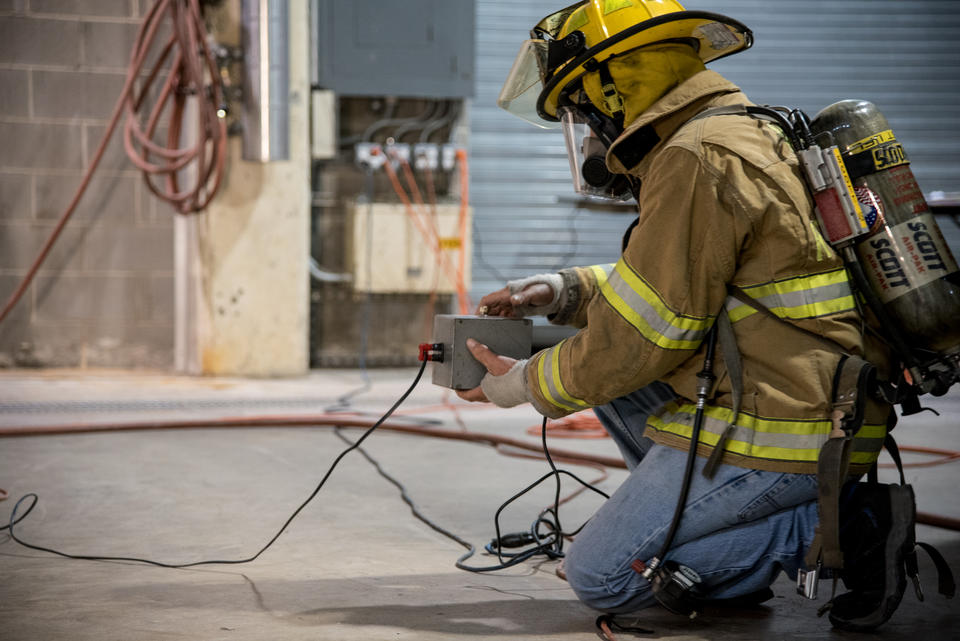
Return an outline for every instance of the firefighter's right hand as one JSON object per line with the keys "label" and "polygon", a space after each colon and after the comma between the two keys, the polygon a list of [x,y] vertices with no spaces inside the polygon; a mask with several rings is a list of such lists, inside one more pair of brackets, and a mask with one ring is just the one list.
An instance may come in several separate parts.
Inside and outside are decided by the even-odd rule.
{"label": "firefighter's right hand", "polygon": [[563,279],[559,274],[540,274],[526,278],[508,282],[507,286],[482,298],[475,313],[479,315],[498,316],[512,318],[520,318],[533,315],[546,315],[556,313],[562,307]]}

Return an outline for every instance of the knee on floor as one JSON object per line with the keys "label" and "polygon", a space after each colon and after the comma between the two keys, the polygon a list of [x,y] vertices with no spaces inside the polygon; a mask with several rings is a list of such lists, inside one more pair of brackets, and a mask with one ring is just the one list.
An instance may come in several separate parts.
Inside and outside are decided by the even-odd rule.
{"label": "knee on floor", "polygon": [[612,613],[620,613],[638,610],[651,605],[654,601],[650,592],[649,582],[629,567],[625,572],[611,575],[585,562],[574,553],[566,558],[564,564],[567,581],[579,599],[587,606],[600,611]]}

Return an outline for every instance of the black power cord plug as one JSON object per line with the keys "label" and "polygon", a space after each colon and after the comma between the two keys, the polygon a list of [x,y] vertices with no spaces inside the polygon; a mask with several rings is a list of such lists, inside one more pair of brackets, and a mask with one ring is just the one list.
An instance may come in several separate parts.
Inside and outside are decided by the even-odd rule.
{"label": "black power cord plug", "polygon": [[530,531],[518,532],[504,535],[498,539],[494,539],[485,547],[489,549],[517,548],[526,546],[536,542],[536,538]]}

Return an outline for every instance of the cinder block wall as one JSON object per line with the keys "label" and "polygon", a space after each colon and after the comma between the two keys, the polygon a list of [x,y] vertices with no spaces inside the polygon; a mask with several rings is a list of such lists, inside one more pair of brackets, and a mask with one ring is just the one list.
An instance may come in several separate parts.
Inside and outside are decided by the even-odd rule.
{"label": "cinder block wall", "polygon": [[[146,0],[0,0],[0,305],[15,289],[74,193],[104,133],[110,113],[123,86],[128,58],[141,16],[151,4]],[[173,210],[156,201],[124,154],[120,135],[117,131],[81,204],[18,307],[0,326],[0,366],[170,368],[173,362]]]}

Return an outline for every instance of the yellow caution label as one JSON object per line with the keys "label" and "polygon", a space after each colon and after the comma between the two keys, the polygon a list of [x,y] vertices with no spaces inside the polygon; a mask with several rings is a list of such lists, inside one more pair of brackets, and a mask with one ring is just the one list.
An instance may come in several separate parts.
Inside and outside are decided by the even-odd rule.
{"label": "yellow caution label", "polygon": [[831,150],[836,159],[837,165],[840,171],[849,200],[852,204],[861,230],[866,230],[868,226],[865,219],[859,202],[855,194],[854,188],[840,151],[838,147],[834,146]]}
{"label": "yellow caution label", "polygon": [[444,250],[459,249],[462,244],[460,238],[454,237],[448,237],[444,238],[439,238],[439,247]]}
{"label": "yellow caution label", "polygon": [[847,153],[854,155],[874,148],[885,143],[892,142],[897,142],[892,130],[888,130],[877,133],[853,143],[847,147]]}
{"label": "yellow caution label", "polygon": [[898,143],[886,145],[873,149],[873,159],[876,170],[888,169],[896,166],[903,165],[908,163],[903,147]]}

